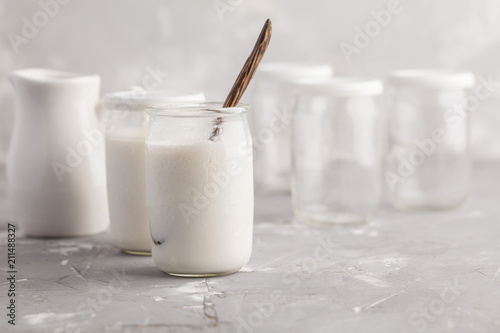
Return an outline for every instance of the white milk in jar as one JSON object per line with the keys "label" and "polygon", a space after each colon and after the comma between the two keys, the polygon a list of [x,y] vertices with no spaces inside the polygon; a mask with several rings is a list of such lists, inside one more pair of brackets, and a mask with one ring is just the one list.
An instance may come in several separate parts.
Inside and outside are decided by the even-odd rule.
{"label": "white milk in jar", "polygon": [[[226,114],[207,110],[207,108],[221,108],[221,103],[207,102],[198,106],[189,108],[159,109],[150,108],[151,119],[147,140],[146,164],[148,212],[150,221],[153,259],[156,265],[165,272],[173,275],[190,276],[212,276],[236,272],[247,263],[251,255],[253,219],[253,173],[251,140],[246,118],[247,106],[232,108]],[[210,138],[214,128],[214,122],[218,117],[222,117],[219,134],[211,141]]]}
{"label": "white milk in jar", "polygon": [[103,104],[107,118],[106,143],[106,154],[108,193],[108,200],[110,209],[111,231],[112,239],[119,248],[128,253],[150,255],[151,244],[146,202],[145,165],[145,139],[148,118],[145,109],[148,104],[161,103],[172,103],[186,101],[197,101],[205,99],[202,93],[189,91],[156,91],[152,92],[136,91],[125,91],[106,95]]}

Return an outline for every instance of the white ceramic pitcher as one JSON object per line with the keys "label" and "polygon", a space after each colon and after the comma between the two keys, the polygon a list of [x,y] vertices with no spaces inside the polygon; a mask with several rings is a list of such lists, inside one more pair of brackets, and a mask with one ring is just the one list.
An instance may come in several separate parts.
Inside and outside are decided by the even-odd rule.
{"label": "white ceramic pitcher", "polygon": [[104,148],[104,136],[100,128],[95,109],[99,99],[100,79],[99,75],[84,75],[51,70],[34,68],[15,71],[9,75],[16,94],[17,109],[16,118],[7,160],[6,171],[10,200],[14,216],[19,225],[21,231],[30,236],[45,237],[58,237],[77,236],[98,233],[107,229],[109,222],[107,199]]}

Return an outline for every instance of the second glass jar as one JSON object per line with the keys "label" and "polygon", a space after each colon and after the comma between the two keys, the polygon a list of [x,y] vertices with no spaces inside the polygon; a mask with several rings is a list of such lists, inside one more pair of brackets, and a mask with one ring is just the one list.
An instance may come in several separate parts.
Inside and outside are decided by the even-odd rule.
{"label": "second glass jar", "polygon": [[151,245],[146,203],[145,164],[145,142],[148,120],[146,109],[147,105],[157,103],[171,103],[203,100],[205,96],[201,92],[178,90],[150,91],[137,90],[109,93],[104,97],[102,105],[106,119],[106,145],[107,183],[110,218],[110,228],[111,236],[115,244],[125,252],[130,254],[151,255]]}
{"label": "second glass jar", "polygon": [[293,80],[331,77],[334,69],[328,64],[321,64],[282,62],[261,63],[255,79],[255,89],[252,100],[253,112],[251,116],[252,132],[254,136],[255,158],[255,174],[257,190],[262,193],[286,193],[290,191],[290,169],[291,147],[290,142],[291,134],[291,98],[290,85]]}
{"label": "second glass jar", "polygon": [[292,134],[292,195],[295,212],[299,219],[315,224],[344,224],[365,222],[378,208],[381,196],[381,116],[377,96],[381,94],[383,89],[381,81],[373,79],[353,78],[332,78],[320,80],[300,80],[294,86],[296,93]]}
{"label": "second glass jar", "polygon": [[459,206],[467,198],[471,169],[471,162],[469,156],[468,140],[470,107],[468,103],[475,101],[469,99],[469,89],[473,87],[475,80],[473,73],[461,71],[413,69],[393,72],[388,77],[389,141],[388,167],[385,176],[389,195],[393,205],[397,208],[405,210],[442,210]]}

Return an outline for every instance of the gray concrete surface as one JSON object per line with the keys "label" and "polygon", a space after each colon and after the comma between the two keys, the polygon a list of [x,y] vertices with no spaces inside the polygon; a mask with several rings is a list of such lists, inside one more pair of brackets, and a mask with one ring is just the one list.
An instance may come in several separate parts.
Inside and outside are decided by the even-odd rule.
{"label": "gray concrete surface", "polygon": [[311,228],[293,220],[289,197],[257,197],[253,255],[247,266],[240,273],[214,278],[176,278],[165,275],[154,266],[151,258],[125,255],[112,245],[109,234],[80,238],[47,240],[26,238],[18,231],[16,245],[16,327],[7,323],[8,289],[10,285],[7,279],[7,222],[9,216],[4,193],[0,201],[0,237],[1,259],[0,306],[2,310],[0,332],[404,332],[500,332],[500,164],[484,164],[476,167],[469,201],[457,211],[407,214],[385,207],[371,223],[355,227]]}

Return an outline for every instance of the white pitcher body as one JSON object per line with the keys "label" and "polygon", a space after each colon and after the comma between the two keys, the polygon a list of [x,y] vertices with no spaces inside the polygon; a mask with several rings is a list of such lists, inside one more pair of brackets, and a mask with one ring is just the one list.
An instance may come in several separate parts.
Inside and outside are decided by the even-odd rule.
{"label": "white pitcher body", "polygon": [[100,77],[96,75],[83,75],[43,69],[25,69],[11,73],[10,77],[16,93],[17,103],[16,118],[7,160],[6,171],[10,201],[14,216],[20,227],[21,231],[30,236],[41,237],[59,237],[78,236],[98,233],[106,230],[109,224],[109,216],[107,203],[104,146],[104,136],[100,128],[95,109],[99,97]]}

